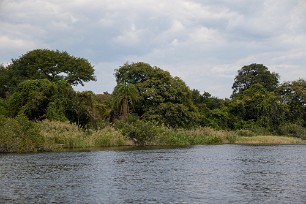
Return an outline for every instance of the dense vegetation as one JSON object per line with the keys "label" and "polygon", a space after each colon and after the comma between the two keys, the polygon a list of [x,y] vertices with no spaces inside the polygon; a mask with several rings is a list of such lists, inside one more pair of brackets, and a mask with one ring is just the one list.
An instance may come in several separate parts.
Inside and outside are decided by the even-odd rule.
{"label": "dense vegetation", "polygon": [[[263,64],[253,64],[245,66],[239,69],[232,86],[233,92],[230,99],[220,99],[207,92],[202,93],[198,90],[191,90],[180,78],[171,76],[169,72],[142,62],[125,64],[115,70],[115,77],[117,84],[112,93],[95,94],[91,91],[77,92],[71,87],[95,79],[93,66],[85,59],[72,56],[66,52],[47,50],[33,50],[16,59],[6,66],[0,65],[0,152],[21,152],[54,150],[61,147],[74,148],[79,148],[103,146],[140,145],[182,145],[205,144],[238,143],[252,140],[257,135],[283,135],[293,137],[281,143],[296,143],[306,139],[306,80],[300,79],[280,84],[278,74],[270,71]],[[284,137],[258,137],[249,143],[255,143],[284,140]]]}

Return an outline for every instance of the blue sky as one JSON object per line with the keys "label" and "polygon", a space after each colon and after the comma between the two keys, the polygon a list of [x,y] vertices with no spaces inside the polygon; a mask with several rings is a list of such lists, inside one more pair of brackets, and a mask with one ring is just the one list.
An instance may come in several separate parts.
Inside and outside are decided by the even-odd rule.
{"label": "blue sky", "polygon": [[0,0],[0,63],[5,64],[9,63],[12,58],[16,58],[33,49],[56,49],[66,51],[74,56],[86,58],[95,66],[97,81],[88,83],[83,87],[77,87],[76,90],[91,90],[98,94],[105,91],[112,92],[115,85],[114,70],[126,62],[135,62],[142,61],[169,71],[173,76],[177,76],[184,80],[191,89],[197,89],[202,92],[206,91],[220,98],[229,97],[232,91],[231,87],[238,70],[243,66],[253,63],[263,64],[273,71],[280,74],[281,82],[295,80],[306,77],[306,0],[300,0],[70,0]]}

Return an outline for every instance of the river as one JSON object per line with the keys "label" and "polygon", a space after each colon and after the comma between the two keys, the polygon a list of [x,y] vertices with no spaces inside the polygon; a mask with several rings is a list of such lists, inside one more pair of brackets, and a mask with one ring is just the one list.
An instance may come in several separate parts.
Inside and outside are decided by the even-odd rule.
{"label": "river", "polygon": [[106,203],[254,203],[306,203],[306,146],[300,145],[259,146],[237,145],[212,145],[210,146],[197,146],[181,148],[171,148],[123,149],[113,150],[107,149],[95,151],[48,153],[24,154],[0,154],[0,203]]}

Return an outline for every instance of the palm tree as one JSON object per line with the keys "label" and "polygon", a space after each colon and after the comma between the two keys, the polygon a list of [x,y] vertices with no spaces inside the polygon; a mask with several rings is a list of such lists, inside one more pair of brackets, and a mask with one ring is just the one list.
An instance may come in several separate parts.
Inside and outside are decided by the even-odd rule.
{"label": "palm tree", "polygon": [[132,105],[138,100],[138,90],[134,84],[130,84],[125,82],[123,83],[117,84],[113,92],[113,102],[114,108],[120,108],[120,111],[124,119],[127,120],[129,112],[129,104]]}

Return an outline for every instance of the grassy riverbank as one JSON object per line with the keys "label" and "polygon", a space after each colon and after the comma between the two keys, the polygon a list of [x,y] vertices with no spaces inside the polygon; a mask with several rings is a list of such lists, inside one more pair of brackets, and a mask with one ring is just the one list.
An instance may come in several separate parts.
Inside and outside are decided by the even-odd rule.
{"label": "grassy riverbank", "polygon": [[175,129],[157,125],[139,120],[127,122],[119,121],[112,125],[108,125],[98,130],[84,130],[79,128],[74,124],[67,122],[50,121],[32,122],[23,117],[19,117],[15,119],[0,117],[0,152],[26,152],[49,151],[57,151],[63,149],[83,148],[104,147],[129,146],[137,145],[144,146],[175,146],[215,144],[306,144],[306,140],[294,137],[276,136],[262,136],[248,130],[229,131],[217,130],[207,127],[201,127],[193,129]]}

